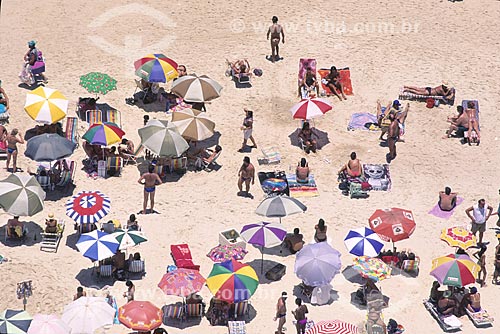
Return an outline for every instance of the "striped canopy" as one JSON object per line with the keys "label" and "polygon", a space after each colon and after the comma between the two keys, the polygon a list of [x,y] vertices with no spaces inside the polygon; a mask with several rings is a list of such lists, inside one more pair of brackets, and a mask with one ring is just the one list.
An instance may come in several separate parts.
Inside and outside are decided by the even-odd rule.
{"label": "striped canopy", "polygon": [[122,324],[131,329],[139,331],[150,331],[162,326],[163,311],[148,301],[137,301],[133,300],[118,309],[118,319]]}
{"label": "striped canopy", "polygon": [[207,286],[215,298],[232,303],[248,300],[255,292],[259,283],[258,277],[254,269],[247,264],[243,264],[233,259],[228,261],[216,264],[215,263],[206,281]]}
{"label": "striped canopy", "polygon": [[470,232],[462,227],[457,226],[449,228],[443,228],[440,238],[451,246],[454,247],[458,247],[464,249],[464,250],[476,245],[477,243],[476,237]]}
{"label": "striped canopy", "polygon": [[281,224],[265,222],[259,222],[261,223],[248,224],[243,227],[240,233],[241,236],[247,243],[259,246],[268,248],[280,245],[286,236],[287,232],[285,228]]}
{"label": "striped canopy", "polygon": [[179,76],[177,69],[178,66],[176,62],[168,58],[163,54],[150,54],[134,62],[134,66],[136,71],[136,75],[145,80],[149,82],[161,82],[165,83]]}
{"label": "striped canopy", "polygon": [[330,320],[326,321],[320,321],[307,331],[306,334],[358,334],[358,327],[352,324],[339,320]]}
{"label": "striped canopy", "polygon": [[81,253],[86,257],[94,261],[99,261],[113,256],[117,251],[119,246],[118,242],[114,236],[107,233],[96,230],[88,233],[82,234],[76,244],[76,246]]}
{"label": "striped canopy", "polygon": [[68,102],[67,98],[58,90],[42,86],[39,87],[28,93],[27,92],[26,102],[24,108],[28,115],[34,120],[40,123],[49,124],[55,123],[66,117]]}
{"label": "striped canopy", "polygon": [[105,298],[99,297],[81,297],[65,306],[61,319],[71,328],[71,333],[92,334],[99,328],[106,325],[112,325],[116,313],[115,309],[106,302]]}
{"label": "striped canopy", "polygon": [[122,250],[132,247],[148,240],[145,236],[141,231],[127,230],[123,231],[125,230],[118,229],[113,233],[112,234],[116,239],[119,243],[119,249]]}
{"label": "striped canopy", "polygon": [[214,80],[206,76],[187,75],[177,79],[172,86],[171,92],[176,95],[182,97],[186,101],[191,102],[200,103],[212,100],[220,96],[222,86]]}
{"label": "striped canopy", "polygon": [[38,314],[33,316],[33,320],[28,330],[28,334],[69,334],[71,330],[66,323],[65,323],[57,316],[53,314],[49,315],[42,314]]}
{"label": "striped canopy", "polygon": [[476,282],[476,278],[480,268],[467,254],[450,254],[445,256],[433,259],[432,264],[431,275],[437,279],[439,283],[444,285],[462,287]]}
{"label": "striped canopy", "polygon": [[317,243],[305,245],[296,255],[296,259],[294,269],[295,273],[306,285],[313,286],[323,286],[329,284],[340,271],[341,265],[340,252],[336,250],[326,242]]}
{"label": "striped canopy", "polygon": [[308,208],[298,200],[285,195],[282,196],[277,196],[269,197],[265,199],[260,203],[255,212],[256,214],[268,217],[279,217],[281,223],[281,218],[293,214],[305,212]]}
{"label": "striped canopy", "polygon": [[332,109],[332,105],[328,100],[320,98],[313,98],[311,99],[304,99],[302,100],[291,108],[290,111],[294,119],[299,119],[308,120],[313,118],[320,117],[328,111]]}
{"label": "striped canopy", "polygon": [[370,229],[366,227],[363,227],[355,229],[349,231],[344,240],[344,243],[348,251],[352,254],[358,256],[365,256],[375,257],[379,254],[382,249],[384,245],[381,239],[375,232]]}
{"label": "striped canopy", "polygon": [[179,132],[184,138],[189,139],[196,141],[200,141],[211,137],[214,133],[215,123],[207,117],[206,113],[195,109],[187,108],[173,112],[172,117],[172,123],[176,125]]}
{"label": "striped canopy", "polygon": [[125,133],[117,124],[109,122],[103,123],[96,123],[92,125],[82,137],[86,141],[94,145],[107,146],[115,144],[120,142]]}
{"label": "striped canopy", "polygon": [[46,194],[40,186],[35,177],[27,175],[17,174],[12,174],[0,182],[0,206],[7,212],[15,216],[32,216],[43,210],[44,206],[43,200],[44,201]]}
{"label": "striped canopy", "polygon": [[73,219],[77,224],[90,223],[96,223],[110,212],[110,198],[99,191],[81,191],[66,202],[66,215]]}
{"label": "striped canopy", "polygon": [[32,317],[25,311],[21,310],[14,310],[8,309],[1,313],[0,314],[0,333],[5,334],[23,334],[27,333],[29,327],[32,321]]}
{"label": "striped canopy", "polygon": [[189,148],[187,141],[180,135],[176,126],[171,122],[156,120],[150,120],[146,125],[146,126],[138,130],[141,141],[141,145],[156,155],[167,157],[178,157]]}

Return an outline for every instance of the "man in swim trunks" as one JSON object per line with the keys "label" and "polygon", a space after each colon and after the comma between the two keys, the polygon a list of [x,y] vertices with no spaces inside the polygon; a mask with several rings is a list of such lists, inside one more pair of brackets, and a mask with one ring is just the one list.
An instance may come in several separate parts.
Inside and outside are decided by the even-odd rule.
{"label": "man in swim trunks", "polygon": [[278,320],[278,327],[276,332],[275,330],[275,334],[283,334],[283,327],[286,322],[286,311],[287,313],[286,304],[287,294],[286,292],[282,292],[281,296],[278,300],[276,308],[276,314],[274,318],[274,321]]}
{"label": "man in swim trunks", "polygon": [[450,211],[456,206],[457,194],[458,193],[452,193],[450,187],[445,187],[445,191],[440,191],[439,194],[439,198],[438,205],[441,210],[446,211]]}
{"label": "man in swim trunks", "polygon": [[243,160],[243,163],[238,173],[239,178],[238,182],[239,192],[242,193],[242,186],[244,182],[245,184],[246,189],[245,193],[245,196],[249,197],[250,181],[253,185],[254,183],[255,174],[255,170],[254,166],[250,163],[250,158],[246,155]]}
{"label": "man in swim trunks", "polygon": [[450,138],[453,132],[453,131],[457,131],[460,130],[464,132],[469,130],[469,118],[468,114],[464,112],[464,110],[462,106],[457,106],[457,108],[458,116],[454,117],[448,117],[447,121],[451,123],[450,128],[446,131],[446,135],[442,137],[444,138],[442,139],[449,138]]}
{"label": "man in swim trunks", "polygon": [[397,153],[396,152],[396,142],[398,141],[400,132],[399,122],[396,118],[395,114],[391,112],[389,115],[389,118],[391,122],[389,126],[387,143],[389,148],[389,158],[388,160],[390,161],[396,158]]}
{"label": "man in swim trunks", "polygon": [[357,159],[357,156],[355,152],[352,152],[350,156],[350,160],[343,166],[339,172],[339,174],[344,171],[346,171],[349,176],[354,177],[358,177],[362,175],[363,173],[363,169],[359,159]]}
{"label": "man in swim trunks", "polygon": [[22,137],[17,128],[14,128],[8,136],[7,134],[7,152],[6,169],[9,170],[9,167],[11,158],[12,158],[13,166],[12,172],[14,173],[17,172],[17,158],[18,152],[17,147],[17,143],[24,144],[24,141]]}
{"label": "man in swim trunks", "polygon": [[155,189],[156,185],[163,184],[158,174],[154,173],[154,166],[150,165],[148,169],[148,173],[143,174],[137,182],[144,185],[144,197],[143,210],[139,213],[147,214],[147,210],[146,210],[148,198],[149,197],[151,208],[151,213],[153,213],[154,205]]}
{"label": "man in swim trunks", "polygon": [[454,90],[450,88],[447,81],[443,81],[442,84],[433,88],[431,87],[426,87],[404,86],[403,88],[403,92],[408,92],[414,94],[429,96],[441,96],[448,100],[452,100],[454,96]]}
{"label": "man in swim trunks", "polygon": [[269,27],[267,34],[267,39],[268,41],[271,36],[271,47],[272,51],[271,60],[274,64],[275,61],[280,59],[279,52],[279,48],[280,36],[283,43],[285,43],[284,29],[283,28],[279,23],[278,25],[278,17],[273,15],[272,20],[273,24]]}

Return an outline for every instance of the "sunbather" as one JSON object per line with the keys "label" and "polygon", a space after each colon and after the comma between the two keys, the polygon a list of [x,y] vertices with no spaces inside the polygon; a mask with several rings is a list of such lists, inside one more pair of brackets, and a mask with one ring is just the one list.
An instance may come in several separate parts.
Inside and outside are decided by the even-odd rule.
{"label": "sunbather", "polygon": [[287,234],[287,235],[284,240],[284,246],[293,254],[297,253],[298,251],[302,249],[304,244],[303,237],[303,236],[300,232],[299,228],[294,228],[293,234]]}
{"label": "sunbather", "polygon": [[46,226],[45,231],[47,233],[56,233],[57,231],[57,221],[54,217],[54,213],[49,213],[45,223]]}
{"label": "sunbather", "polygon": [[251,70],[249,63],[247,59],[243,59],[235,61],[236,62],[231,62],[226,59],[227,64],[229,65],[234,75],[243,75],[250,76],[252,75]]}
{"label": "sunbather", "polygon": [[443,294],[443,292],[439,290],[440,286],[440,284],[438,281],[434,281],[430,292],[429,301],[433,302],[431,303],[436,303],[442,298]]}
{"label": "sunbather", "polygon": [[307,154],[311,151],[316,154],[317,144],[317,143],[315,139],[313,139],[313,134],[314,134],[313,130],[310,126],[309,122],[304,122],[304,123],[301,130],[298,135],[299,138],[303,140],[304,149]]}
{"label": "sunbather", "polygon": [[349,176],[354,177],[358,177],[362,175],[363,174],[363,170],[362,165],[355,152],[352,152],[350,156],[350,160],[340,169],[339,174],[343,172],[344,171],[346,171]]}
{"label": "sunbather", "polygon": [[8,111],[10,107],[9,100],[9,99],[3,87],[2,86],[2,80],[0,80],[0,104],[4,105],[5,107],[5,111]]}
{"label": "sunbather", "polygon": [[452,298],[452,291],[448,290],[444,292],[442,297],[438,300],[437,306],[438,312],[439,312],[444,315],[453,314],[458,314],[458,306],[456,300]]}
{"label": "sunbather", "polygon": [[[335,66],[332,66],[328,75],[325,79],[326,81],[326,85],[335,96],[337,96],[342,102],[342,98],[346,101],[346,97],[343,91],[343,86],[340,80],[340,74],[337,70]],[[338,92],[340,92],[340,96],[339,94]]]}
{"label": "sunbather", "polygon": [[[312,72],[312,68],[308,67],[305,74],[301,84],[301,97],[304,98],[312,97],[320,95],[319,94],[319,85],[316,76],[316,74]],[[314,93],[314,90],[316,90],[316,93]]]}
{"label": "sunbather", "polygon": [[464,113],[463,107],[461,106],[457,106],[457,110],[458,114],[456,117],[448,117],[447,121],[451,123],[450,128],[446,131],[446,135],[442,138],[450,138],[454,130],[455,131],[460,131],[464,133],[469,130],[469,117],[467,113]]}
{"label": "sunbather", "polygon": [[123,158],[127,158],[126,155],[132,155],[135,153],[135,149],[134,144],[132,141],[125,138],[122,138],[122,140],[121,144],[118,145],[118,154]]}
{"label": "sunbather", "polygon": [[439,194],[439,198],[438,205],[441,210],[446,211],[450,211],[456,206],[457,194],[458,193],[452,193],[450,187],[445,187],[445,191],[440,191]]}
{"label": "sunbather", "polygon": [[[468,134],[469,144],[471,140],[471,139],[477,136],[477,143],[479,144],[480,140],[479,121],[477,117],[477,111],[474,102],[470,101],[469,101],[467,105],[466,113],[468,117]],[[475,131],[475,136],[474,134]]]}
{"label": "sunbather", "polygon": [[470,289],[470,293],[465,295],[464,296],[462,301],[463,307],[467,308],[470,312],[475,313],[481,311],[480,297],[480,293],[478,292],[476,287],[471,287]]}
{"label": "sunbather", "polygon": [[216,145],[214,149],[215,150],[208,149],[208,148],[200,150],[198,154],[197,155],[195,163],[195,168],[197,168],[201,169],[203,165],[207,165],[213,162],[217,155],[221,152],[222,148],[220,145]]}
{"label": "sunbather", "polygon": [[79,286],[77,289],[77,293],[74,295],[74,299],[72,300],[76,300],[80,298],[81,297],[86,297],[86,293],[83,288],[84,287]]}
{"label": "sunbather", "polygon": [[381,140],[383,140],[383,135],[388,132],[391,121],[389,118],[391,113],[395,114],[395,118],[398,122],[400,130],[400,137],[404,135],[404,131],[405,123],[409,110],[409,102],[406,106],[404,110],[401,110],[401,105],[399,100],[394,100],[393,102],[389,102],[387,106],[383,109],[381,105],[380,100],[377,100],[377,121],[380,127],[382,132],[379,138]]}
{"label": "sunbather", "polygon": [[135,214],[131,214],[127,222],[127,229],[129,230],[133,230],[138,231],[140,228],[137,220]]}
{"label": "sunbather", "polygon": [[301,158],[301,160],[296,169],[296,178],[297,182],[302,183],[307,183],[309,179],[310,169],[307,162],[305,158]]}
{"label": "sunbather", "polygon": [[453,89],[449,87],[449,83],[443,80],[442,84],[433,88],[431,87],[426,87],[404,86],[403,88],[403,92],[408,92],[414,94],[429,96],[441,96],[448,100],[452,100],[455,94]]}
{"label": "sunbather", "polygon": [[27,231],[24,225],[24,223],[19,221],[19,216],[14,216],[14,217],[8,220],[7,223],[7,232],[8,236],[17,238],[21,238],[25,235],[26,235]]}

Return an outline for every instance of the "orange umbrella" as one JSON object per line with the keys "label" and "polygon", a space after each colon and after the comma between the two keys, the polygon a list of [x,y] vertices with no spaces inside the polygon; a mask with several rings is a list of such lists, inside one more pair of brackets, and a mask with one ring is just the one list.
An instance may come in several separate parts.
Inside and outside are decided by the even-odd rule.
{"label": "orange umbrella", "polygon": [[130,329],[140,331],[151,331],[161,326],[162,320],[163,312],[152,303],[147,301],[132,301],[119,308],[118,313],[118,318],[120,322]]}

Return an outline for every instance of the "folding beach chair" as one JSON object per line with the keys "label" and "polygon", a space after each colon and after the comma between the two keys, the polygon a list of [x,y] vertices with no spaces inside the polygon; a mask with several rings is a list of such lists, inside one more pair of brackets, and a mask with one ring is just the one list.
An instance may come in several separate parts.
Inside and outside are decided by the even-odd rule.
{"label": "folding beach chair", "polygon": [[304,77],[307,70],[307,68],[311,68],[312,72],[316,74],[316,59],[302,58],[299,61],[298,83],[298,96],[302,96],[301,88]]}
{"label": "folding beach chair", "polygon": [[[217,160],[221,154],[222,152],[223,151],[219,151],[212,159],[204,159],[201,157],[197,157],[194,166],[198,169],[209,171],[213,170],[214,166],[217,165]],[[211,149],[207,149],[208,152],[213,152],[213,150]]]}
{"label": "folding beach chair", "polygon": [[110,264],[103,264],[99,266],[98,275],[98,279],[107,278],[111,278],[113,275],[113,266]]}
{"label": "folding beach chair", "polygon": [[191,318],[201,318],[202,316],[202,304],[200,303],[196,303],[198,304],[185,304],[185,307],[184,316],[186,319]]}
{"label": "folding beach chair", "polygon": [[178,157],[180,158],[175,158],[171,160],[170,170],[170,174],[171,173],[175,172],[179,174],[183,174],[186,173],[187,169],[187,157]]}
{"label": "folding beach chair", "polygon": [[271,146],[273,147],[267,147],[262,149],[263,158],[261,159],[263,163],[268,164],[279,164],[281,161],[281,156],[276,146]]}
{"label": "folding beach chair", "polygon": [[134,79],[136,86],[136,87],[133,95],[134,97],[138,90],[142,92],[143,94],[142,101],[144,104],[144,101],[148,93],[150,92],[150,88],[148,87],[143,86],[142,81],[141,79]]}
{"label": "folding beach chair", "polygon": [[408,273],[412,273],[413,274],[418,275],[419,271],[420,258],[418,256],[414,259],[416,260],[410,260],[408,259],[403,261],[401,268],[404,271]]}
{"label": "folding beach chair", "polygon": [[249,317],[249,301],[247,300],[245,301],[238,302],[234,304],[234,318],[236,319],[240,318],[245,319],[245,317],[248,321]]}
{"label": "folding beach chair", "polygon": [[184,268],[188,269],[199,270],[200,266],[193,263],[191,252],[187,244],[180,244],[176,245],[170,245],[171,255],[175,264],[179,268]]}
{"label": "folding beach chair", "polygon": [[184,314],[184,309],[183,304],[179,302],[180,303],[166,305],[162,307],[163,315],[163,323],[166,324],[171,320],[182,320],[182,318]]}
{"label": "folding beach chair", "polygon": [[123,159],[120,157],[107,157],[106,160],[106,177],[111,176],[120,176],[123,166]]}
{"label": "folding beach chair", "polygon": [[87,110],[86,113],[86,122],[89,123],[89,127],[90,126],[96,123],[101,123],[103,122],[102,111],[100,110]]}
{"label": "folding beach chair", "polygon": [[74,183],[74,177],[76,170],[76,164],[75,160],[70,162],[69,170],[63,170],[61,173],[61,178],[59,182],[54,186],[58,187],[63,188],[72,183]]}
{"label": "folding beach chair", "polygon": [[121,122],[121,115],[119,111],[117,110],[111,109],[107,109],[109,110],[105,110],[104,113],[103,117],[105,122],[109,122],[113,123],[117,125],[121,128],[122,127]]}
{"label": "folding beach chair", "polygon": [[57,231],[54,233],[41,233],[40,251],[46,249],[51,250],[55,252],[57,252],[57,250],[65,228],[65,224],[64,220],[62,220],[57,223]]}
{"label": "folding beach chair", "polygon": [[127,273],[127,277],[130,278],[141,278],[146,275],[145,265],[145,261],[146,260],[143,259],[139,260],[134,260],[130,262],[128,268]]}
{"label": "folding beach chair", "polygon": [[78,148],[79,143],[78,126],[78,118],[76,117],[67,117],[66,119],[66,123],[65,138],[76,144]]}

